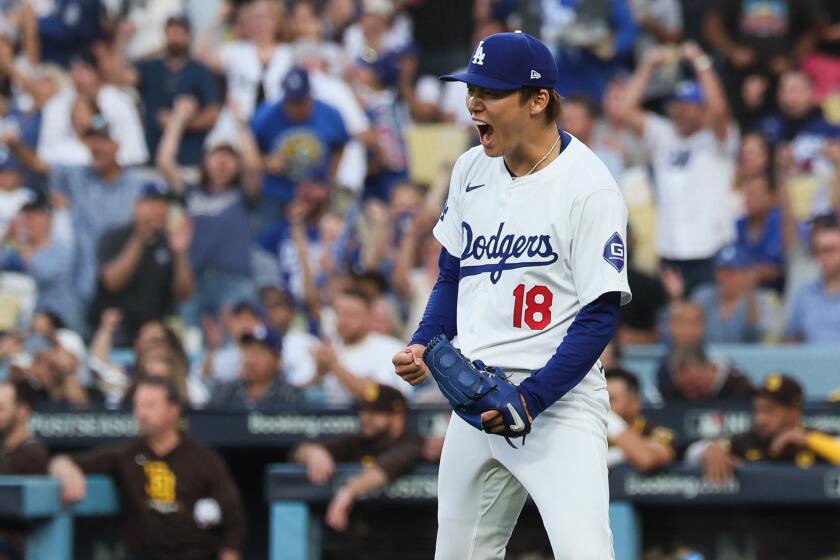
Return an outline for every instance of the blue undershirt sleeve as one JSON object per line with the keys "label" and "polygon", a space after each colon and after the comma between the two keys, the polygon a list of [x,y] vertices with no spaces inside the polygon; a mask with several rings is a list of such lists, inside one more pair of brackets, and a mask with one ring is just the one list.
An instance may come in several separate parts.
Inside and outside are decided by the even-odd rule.
{"label": "blue undershirt sleeve", "polygon": [[620,292],[607,292],[584,307],[577,315],[570,326],[564,339],[546,365],[521,382],[519,388],[526,402],[529,414],[534,418],[576,386],[590,370],[614,335],[618,325],[620,302]]}
{"label": "blue undershirt sleeve", "polygon": [[409,344],[420,344],[426,346],[434,336],[443,333],[451,340],[457,333],[457,306],[458,288],[460,276],[460,260],[442,248],[439,259],[439,275],[428,301],[423,317]]}

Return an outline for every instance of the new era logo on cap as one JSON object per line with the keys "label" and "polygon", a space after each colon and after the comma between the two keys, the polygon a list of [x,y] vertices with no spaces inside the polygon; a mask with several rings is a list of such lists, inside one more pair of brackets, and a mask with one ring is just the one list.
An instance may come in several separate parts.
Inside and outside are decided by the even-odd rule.
{"label": "new era logo on cap", "polygon": [[541,74],[535,70],[531,70],[530,77],[532,80],[541,78]]}

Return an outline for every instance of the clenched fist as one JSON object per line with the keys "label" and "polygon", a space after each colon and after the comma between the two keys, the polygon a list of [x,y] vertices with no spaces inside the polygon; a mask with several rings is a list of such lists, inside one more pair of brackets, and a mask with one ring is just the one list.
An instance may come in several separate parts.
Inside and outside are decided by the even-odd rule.
{"label": "clenched fist", "polygon": [[392,363],[394,364],[396,374],[412,385],[416,386],[424,382],[428,378],[429,371],[423,360],[423,355],[425,350],[425,346],[420,344],[413,344],[405,348],[393,356]]}

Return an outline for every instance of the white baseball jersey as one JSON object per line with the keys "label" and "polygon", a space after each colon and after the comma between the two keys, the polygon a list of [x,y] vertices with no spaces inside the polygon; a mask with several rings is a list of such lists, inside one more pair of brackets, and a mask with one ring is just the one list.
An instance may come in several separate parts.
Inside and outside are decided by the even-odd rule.
{"label": "white baseball jersey", "polygon": [[618,186],[604,164],[583,143],[572,137],[558,158],[536,173],[513,180],[502,158],[489,158],[480,146],[467,151],[455,162],[447,202],[433,233],[447,251],[461,260],[457,307],[457,338],[453,341],[469,359],[480,359],[489,365],[514,370],[535,370],[543,367],[556,350],[579,310],[606,292],[620,292],[622,305],[630,300],[626,263],[627,208]]}
{"label": "white baseball jersey", "polygon": [[669,120],[650,113],[645,117],[644,140],[651,152],[658,218],[657,244],[659,256],[674,259],[701,259],[713,256],[721,246],[735,238],[735,212],[730,194],[734,177],[739,140],[737,131],[733,126],[724,141],[719,140],[711,129],[704,129],[689,137],[682,137]]}

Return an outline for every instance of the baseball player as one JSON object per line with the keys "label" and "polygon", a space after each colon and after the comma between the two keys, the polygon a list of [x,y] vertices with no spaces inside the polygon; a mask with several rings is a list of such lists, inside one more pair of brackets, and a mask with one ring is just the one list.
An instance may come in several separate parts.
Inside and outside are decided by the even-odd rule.
{"label": "baseball player", "polygon": [[[443,332],[466,357],[504,370],[516,385],[527,419],[515,413],[507,424],[498,410],[487,410],[480,417],[484,433],[453,414],[446,437],[440,466],[437,556],[441,560],[500,559],[528,493],[539,507],[556,559],[613,559],[612,538],[608,522],[607,439],[608,392],[598,357],[616,330],[620,305],[629,302],[625,249],[627,208],[610,172],[584,144],[556,127],[561,107],[556,91],[557,69],[549,50],[539,40],[520,32],[489,35],[477,45],[465,72],[441,78],[467,83],[467,107],[478,130],[481,144],[463,154],[454,165],[448,198],[433,233],[441,243],[440,274],[420,324],[409,345],[393,357],[396,373],[415,386],[430,374],[422,356],[429,341]],[[497,435],[508,430],[525,433],[531,427],[527,442],[514,448]]]}

